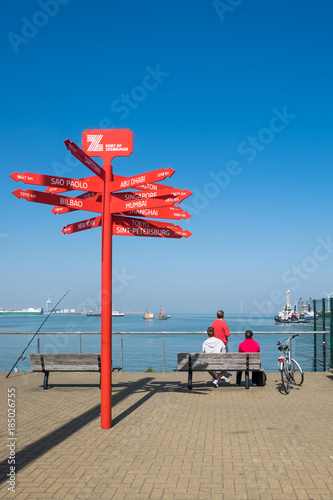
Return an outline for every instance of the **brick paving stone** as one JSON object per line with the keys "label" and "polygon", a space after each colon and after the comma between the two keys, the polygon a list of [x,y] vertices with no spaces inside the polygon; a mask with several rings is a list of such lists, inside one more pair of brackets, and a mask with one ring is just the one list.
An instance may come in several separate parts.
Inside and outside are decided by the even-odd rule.
{"label": "brick paving stone", "polygon": [[299,488],[295,488],[295,495],[297,499],[298,500],[310,500],[308,499],[313,498],[316,500],[320,498],[320,497],[315,490],[314,495],[316,496],[311,495],[311,494],[309,495],[307,490]]}
{"label": "brick paving stone", "polygon": [[[162,498],[164,498],[164,488],[160,489],[156,487],[154,487],[149,497],[149,499],[154,500],[159,500]],[[186,492],[184,492],[184,494],[183,499],[186,495]]]}
{"label": "brick paving stone", "polygon": [[34,498],[36,500],[52,499],[54,498],[54,494],[49,492],[47,493],[43,493],[39,492],[34,496],[30,496],[30,498]]}

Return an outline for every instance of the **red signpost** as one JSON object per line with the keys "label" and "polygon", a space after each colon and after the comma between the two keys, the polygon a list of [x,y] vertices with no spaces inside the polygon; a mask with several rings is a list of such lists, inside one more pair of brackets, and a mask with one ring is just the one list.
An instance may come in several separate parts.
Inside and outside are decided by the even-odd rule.
{"label": "red signpost", "polygon": [[[111,429],[111,388],[112,366],[111,362],[112,330],[112,234],[119,235],[171,238],[189,237],[191,233],[172,223],[128,217],[130,215],[140,215],[144,217],[171,219],[189,218],[189,214],[179,207],[173,206],[190,195],[190,191],[177,189],[155,183],[173,175],[174,169],[160,169],[135,176],[127,177],[112,174],[111,160],[116,156],[129,156],[133,151],[133,133],[127,129],[115,130],[96,129],[85,131],[82,135],[82,150],[68,138],[65,142],[67,150],[97,175],[80,179],[75,179],[30,173],[15,173],[10,176],[15,180],[30,184],[47,186],[46,192],[18,189],[12,193],[29,201],[54,205],[53,213],[63,213],[78,210],[83,210],[101,213],[102,215],[66,226],[62,231],[65,235],[95,227],[102,226],[102,293],[101,302],[102,306],[101,323],[101,429]],[[57,194],[71,190],[86,191],[77,197],[70,197]],[[90,156],[97,156],[103,159],[103,167],[98,165]],[[140,191],[116,193],[135,187]]]}
{"label": "red signpost", "polygon": [[[16,172],[9,176],[16,181],[21,181],[28,184],[47,186],[52,188],[45,191],[49,193],[58,193],[72,190],[101,192],[103,187],[103,182],[95,176],[84,179],[76,179],[45,175],[25,172],[21,174]],[[57,191],[51,189],[53,188],[62,188]]]}

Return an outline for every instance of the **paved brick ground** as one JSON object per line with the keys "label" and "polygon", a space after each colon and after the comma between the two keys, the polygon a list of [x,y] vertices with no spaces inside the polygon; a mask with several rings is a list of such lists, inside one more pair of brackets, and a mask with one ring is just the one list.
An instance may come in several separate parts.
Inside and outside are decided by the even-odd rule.
{"label": "paved brick ground", "polygon": [[[42,374],[34,373],[25,374],[17,373],[7,378],[1,373],[1,472],[0,497],[4,499],[91,499],[138,500],[142,499],[203,500],[333,500],[333,494],[333,374],[307,373],[302,388],[294,388],[288,396],[279,393],[279,374],[268,373],[268,385],[263,388],[251,387],[248,392],[232,383],[215,390],[207,373],[194,373],[194,391],[188,391],[186,373],[113,373],[113,426],[111,430],[100,430],[98,374],[50,374],[51,389],[42,391]],[[7,477],[8,469],[7,388],[16,388],[16,482],[15,493],[8,491]]]}

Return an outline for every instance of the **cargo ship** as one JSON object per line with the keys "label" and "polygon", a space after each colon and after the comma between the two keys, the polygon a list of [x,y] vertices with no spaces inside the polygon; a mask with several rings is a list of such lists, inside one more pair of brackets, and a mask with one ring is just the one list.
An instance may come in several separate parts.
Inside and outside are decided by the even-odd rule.
{"label": "cargo ship", "polygon": [[[101,311],[90,311],[86,313],[86,316],[90,316],[99,317],[101,316]],[[126,314],[125,313],[117,310],[113,310],[112,313],[112,317],[122,317]]]}
{"label": "cargo ship", "polygon": [[0,315],[39,315],[43,314],[43,308],[33,309],[35,308],[29,307],[31,308],[24,309],[20,309],[16,310],[12,309],[4,309],[0,308]]}

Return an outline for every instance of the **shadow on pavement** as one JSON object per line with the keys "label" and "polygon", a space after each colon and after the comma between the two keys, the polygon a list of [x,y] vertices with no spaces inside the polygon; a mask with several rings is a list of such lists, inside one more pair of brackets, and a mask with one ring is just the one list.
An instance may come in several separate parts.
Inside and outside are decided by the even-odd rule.
{"label": "shadow on pavement", "polygon": [[[25,467],[43,455],[100,416],[100,404],[98,404],[68,422],[64,425],[35,441],[16,453],[16,465],[19,470]],[[112,427],[120,423],[126,417],[136,410],[152,397],[158,392],[186,392],[205,395],[206,391],[202,392],[197,390],[193,392],[187,390],[187,384],[176,382],[156,382],[153,377],[146,377],[134,382],[126,382],[113,384],[112,406],[113,407],[134,393],[143,393],[141,398],[112,420]],[[0,463],[0,471],[1,473],[0,484],[7,480],[6,473],[8,469],[8,458]],[[73,385],[61,384],[64,387]],[[74,384],[78,387],[82,384]],[[59,386],[58,384],[54,389]]]}

